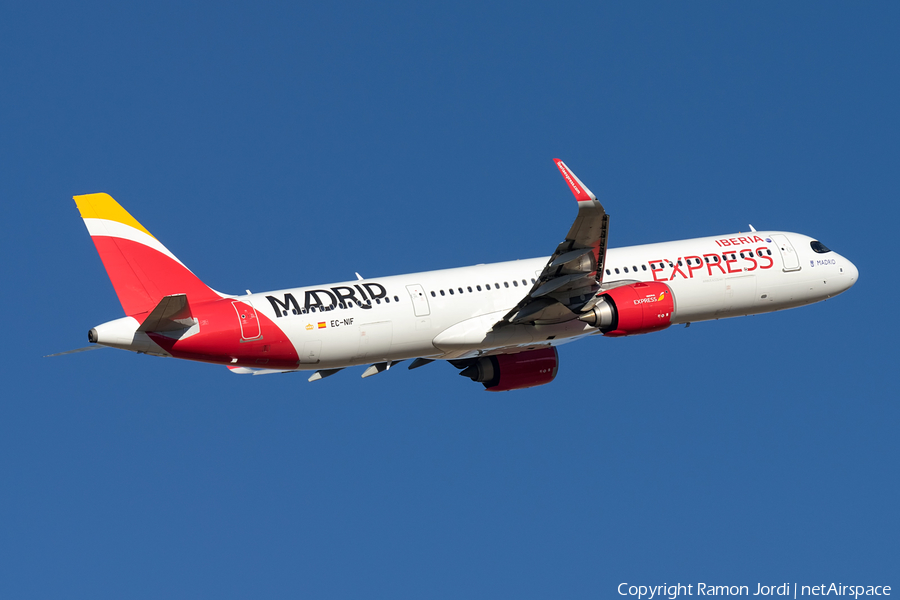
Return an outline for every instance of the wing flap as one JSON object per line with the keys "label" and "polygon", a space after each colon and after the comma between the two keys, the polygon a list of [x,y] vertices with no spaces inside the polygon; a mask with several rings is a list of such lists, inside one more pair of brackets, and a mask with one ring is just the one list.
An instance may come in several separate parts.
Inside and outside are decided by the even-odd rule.
{"label": "wing flap", "polygon": [[[559,244],[528,294],[494,326],[495,330],[513,323],[525,323],[546,322],[544,317],[548,316],[552,322],[560,322],[577,317],[581,305],[589,301],[600,287],[606,258],[609,223],[609,217],[596,197],[560,159],[553,159],[578,203],[578,214],[564,241]],[[559,305],[562,309],[543,302],[531,308],[532,303],[548,297]]]}

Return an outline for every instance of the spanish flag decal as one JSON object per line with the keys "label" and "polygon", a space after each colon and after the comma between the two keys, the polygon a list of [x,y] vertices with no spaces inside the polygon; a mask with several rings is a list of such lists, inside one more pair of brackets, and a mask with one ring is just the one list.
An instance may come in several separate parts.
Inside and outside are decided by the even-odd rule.
{"label": "spanish flag decal", "polygon": [[321,329],[326,328],[326,322],[319,322],[318,325],[318,329]]}

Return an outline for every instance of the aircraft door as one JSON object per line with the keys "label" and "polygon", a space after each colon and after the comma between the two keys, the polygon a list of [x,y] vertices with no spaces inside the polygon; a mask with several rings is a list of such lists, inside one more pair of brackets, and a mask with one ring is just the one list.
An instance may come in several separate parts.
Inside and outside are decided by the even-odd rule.
{"label": "aircraft door", "polygon": [[798,255],[797,254],[787,237],[782,234],[774,234],[772,237],[778,247],[783,260],[783,269],[785,272],[792,271],[796,271],[801,269]]}
{"label": "aircraft door", "polygon": [[430,315],[430,309],[424,289],[421,285],[416,284],[406,286],[413,303],[415,316],[420,317]]}
{"label": "aircraft door", "polygon": [[232,304],[237,314],[240,325],[242,340],[254,340],[261,337],[261,332],[257,313],[255,309],[249,301],[233,301]]}

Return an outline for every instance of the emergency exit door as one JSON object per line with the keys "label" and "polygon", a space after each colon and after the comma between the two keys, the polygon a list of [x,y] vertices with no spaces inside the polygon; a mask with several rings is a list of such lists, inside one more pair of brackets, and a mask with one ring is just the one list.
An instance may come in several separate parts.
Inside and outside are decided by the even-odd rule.
{"label": "emergency exit door", "polygon": [[415,316],[419,317],[424,316],[428,316],[430,313],[430,309],[424,289],[421,285],[416,284],[406,286],[413,303]]}

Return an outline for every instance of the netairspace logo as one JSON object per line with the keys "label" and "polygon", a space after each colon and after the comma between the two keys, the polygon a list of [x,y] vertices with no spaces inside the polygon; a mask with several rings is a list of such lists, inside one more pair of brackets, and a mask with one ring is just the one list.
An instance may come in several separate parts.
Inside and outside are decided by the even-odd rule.
{"label": "netairspace logo", "polygon": [[619,584],[617,590],[620,596],[632,596],[640,600],[644,599],[665,598],[673,600],[681,596],[776,596],[797,598],[801,596],[841,596],[854,598],[891,595],[891,586],[877,585],[846,585],[839,583],[812,585],[802,585],[786,583],[769,585],[757,583],[753,592],[748,585],[712,585],[704,583],[690,584],[665,584],[655,586],[633,585],[626,582]]}

